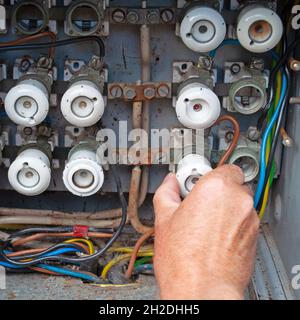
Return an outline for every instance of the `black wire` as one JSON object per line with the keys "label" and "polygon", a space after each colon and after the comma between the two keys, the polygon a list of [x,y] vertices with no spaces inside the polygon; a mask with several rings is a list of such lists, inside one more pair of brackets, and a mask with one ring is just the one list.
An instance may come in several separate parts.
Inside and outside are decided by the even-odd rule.
{"label": "black wire", "polygon": [[34,44],[14,45],[10,46],[0,46],[0,52],[3,51],[11,51],[26,50],[47,49],[45,48],[59,47],[78,43],[87,42],[93,41],[97,43],[99,48],[99,57],[103,58],[105,55],[105,47],[103,41],[99,37],[95,36],[88,36],[84,37],[80,37],[62,40],[55,41],[51,42]]}
{"label": "black wire", "polygon": [[47,234],[56,233],[69,233],[74,231],[73,227],[54,227],[50,228],[44,227],[40,227],[38,228],[30,228],[18,231],[12,234],[4,241],[3,242],[3,249],[5,249],[10,245],[12,240],[18,237],[19,237],[30,234],[43,233],[49,233]]}
{"label": "black wire", "polygon": [[7,257],[1,247],[0,253],[0,257],[7,262],[17,266],[22,266],[26,267],[30,266],[46,261],[57,261],[71,264],[85,262],[97,259],[107,251],[113,244],[121,234],[126,224],[127,218],[127,203],[125,197],[123,193],[120,179],[114,167],[112,165],[111,171],[115,180],[122,208],[122,216],[120,224],[118,228],[112,237],[107,243],[104,248],[103,248],[94,254],[86,257],[76,258],[71,258],[63,256],[43,257],[35,259],[31,261],[25,262],[17,262]]}

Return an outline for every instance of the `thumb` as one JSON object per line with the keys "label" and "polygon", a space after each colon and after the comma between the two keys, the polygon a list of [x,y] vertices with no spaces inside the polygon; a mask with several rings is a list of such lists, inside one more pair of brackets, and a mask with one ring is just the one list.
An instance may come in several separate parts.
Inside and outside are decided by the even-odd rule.
{"label": "thumb", "polygon": [[179,185],[176,178],[175,174],[169,174],[165,179],[162,184],[155,193],[153,201],[154,204],[155,216],[156,217],[155,222],[156,226],[168,222],[180,205],[181,204],[180,191]]}

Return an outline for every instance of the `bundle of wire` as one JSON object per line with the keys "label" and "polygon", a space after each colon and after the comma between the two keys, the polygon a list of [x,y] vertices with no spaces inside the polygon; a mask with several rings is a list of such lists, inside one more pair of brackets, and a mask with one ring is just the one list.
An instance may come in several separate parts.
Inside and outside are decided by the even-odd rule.
{"label": "bundle of wire", "polygon": [[[154,253],[153,248],[154,247],[145,247],[139,248],[137,252],[135,253],[134,254],[135,248],[123,247],[125,248],[113,248],[108,252],[113,253],[121,253],[121,255],[118,255],[114,257],[106,264],[102,270],[101,275],[102,280],[107,280],[108,274],[111,269],[116,265],[122,262],[134,261],[133,269],[130,272],[130,276],[126,278],[128,278],[129,279],[134,271],[139,273],[142,269],[141,266],[148,264],[152,261]],[[136,258],[142,258],[137,261],[136,262]]]}
{"label": "bundle of wire", "polygon": [[[289,101],[289,97],[291,86],[291,75],[287,63],[288,59],[292,52],[300,43],[300,38],[298,38],[287,47],[287,35],[285,35],[281,51],[279,46],[276,51],[271,51],[273,58],[272,72],[270,78],[270,87],[268,95],[268,101],[257,126],[259,130],[263,131],[261,144],[260,163],[260,170],[259,179],[255,195],[254,204],[261,219],[263,218],[267,207],[271,186],[273,185],[276,172],[276,166],[274,161],[280,135],[280,131],[284,125],[284,121],[286,117],[286,112]],[[288,21],[290,20],[289,12],[292,5],[296,3],[295,1],[287,1],[286,5],[284,6],[280,15],[284,18],[284,24],[289,25]],[[218,48],[228,45],[239,45],[238,40],[225,40]],[[216,56],[217,50],[210,52],[210,57],[213,58]],[[277,54],[282,51],[281,55]]]}
{"label": "bundle of wire", "polygon": [[[260,167],[260,175],[255,197],[255,207],[257,210],[261,219],[263,219],[267,207],[270,190],[274,182],[276,171],[275,156],[278,145],[281,130],[284,128],[287,115],[287,108],[289,103],[289,99],[291,87],[291,74],[287,64],[289,58],[293,52],[300,43],[300,38],[295,35],[295,39],[288,47],[288,29],[282,41],[281,49],[277,47],[277,52],[272,52],[273,56],[273,69],[270,78],[270,86],[268,102],[264,111],[258,123],[258,128],[262,128],[265,121],[266,123],[266,128],[262,140]],[[284,18],[285,25],[291,25],[287,22],[292,18],[289,15],[291,6],[297,2],[292,1],[288,1],[281,14]],[[281,55],[277,54],[281,51]]]}
{"label": "bundle of wire", "polygon": [[[89,229],[88,237],[101,238],[108,238],[109,240],[103,248],[95,252],[92,242],[90,240],[82,238],[76,239],[71,239],[54,245],[47,248],[23,250],[21,251],[14,251],[15,247],[22,245],[30,241],[38,239],[43,235],[44,237],[59,236],[64,237],[71,236],[73,231],[73,227],[39,228],[32,228],[19,231],[11,235],[1,244],[0,251],[0,265],[4,267],[9,271],[20,271],[29,270],[59,275],[67,275],[83,279],[84,280],[94,282],[99,282],[100,280],[97,276],[86,272],[73,270],[62,266],[70,265],[78,269],[82,263],[96,261],[105,253],[106,253],[120,235],[127,221],[127,204],[122,189],[120,179],[114,168],[112,166],[111,171],[115,180],[122,208],[122,216],[120,224],[117,230],[112,234],[108,232],[102,233],[106,230],[99,230]],[[19,238],[27,235],[31,235],[26,238]]]}
{"label": "bundle of wire", "polygon": [[[274,101],[271,104],[267,114],[267,127],[262,140],[261,156],[260,165],[260,176],[258,185],[257,190],[255,196],[255,206],[258,211],[259,215],[261,219],[263,218],[267,207],[270,191],[273,184],[276,171],[276,166],[273,158],[270,157],[271,153],[272,143],[278,143],[274,140],[275,136],[275,125],[277,120],[281,126],[282,122],[280,116],[281,112],[284,107],[284,96],[288,90],[286,73],[284,75],[282,71],[277,72],[276,85],[276,93]],[[272,54],[274,55],[273,62],[273,67],[275,67],[278,60],[277,54]],[[270,174],[267,174],[267,163],[271,163],[271,169]]]}

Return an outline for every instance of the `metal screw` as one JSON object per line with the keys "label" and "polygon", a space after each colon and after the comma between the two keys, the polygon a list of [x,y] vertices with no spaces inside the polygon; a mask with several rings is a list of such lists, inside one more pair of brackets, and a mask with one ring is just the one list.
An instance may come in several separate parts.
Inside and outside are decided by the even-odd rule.
{"label": "metal screw", "polygon": [[117,23],[121,23],[124,22],[126,17],[125,16],[125,12],[119,9],[118,9],[114,11],[112,15],[112,17],[113,21]]}
{"label": "metal screw", "polygon": [[124,94],[127,99],[131,100],[135,98],[136,96],[136,91],[132,88],[125,88],[124,90]]}
{"label": "metal screw", "polygon": [[94,69],[99,69],[101,65],[101,60],[99,58],[95,57],[93,57],[90,63],[90,66]]}
{"label": "metal screw", "polygon": [[282,137],[283,140],[282,141],[283,145],[288,148],[293,147],[294,143],[293,139],[289,136],[285,129],[282,127],[280,131],[280,133]]}
{"label": "metal screw", "polygon": [[23,132],[26,136],[30,136],[31,135],[33,131],[32,128],[29,127],[25,127],[23,130]]}
{"label": "metal screw", "polygon": [[37,134],[38,136],[47,137],[49,138],[50,137],[52,133],[52,129],[50,128],[46,125],[40,125],[37,130]]}
{"label": "metal screw", "polygon": [[198,66],[200,69],[204,69],[209,70],[212,68],[212,63],[213,63],[212,59],[207,56],[200,56],[198,62]]}
{"label": "metal screw", "polygon": [[234,137],[234,133],[232,131],[228,131],[227,133],[226,131],[225,138],[227,143],[231,142],[232,141]]}
{"label": "metal screw", "polygon": [[22,72],[27,72],[31,66],[31,63],[29,59],[25,58],[20,62],[20,65],[19,70]]}
{"label": "metal screw", "polygon": [[253,69],[260,70],[258,71],[263,71],[264,69],[264,61],[263,59],[253,58],[251,62],[251,66],[249,66]]}
{"label": "metal screw", "polygon": [[257,128],[255,127],[250,127],[248,130],[248,134],[247,132],[248,138],[252,141],[258,141],[260,138],[261,134]]}
{"label": "metal screw", "polygon": [[159,13],[157,11],[151,10],[152,11],[148,11],[147,16],[147,21],[152,24],[158,23],[159,21]]}
{"label": "metal screw", "polygon": [[154,98],[156,93],[154,88],[152,87],[148,87],[144,89],[144,95],[146,99],[152,99]]}
{"label": "metal screw", "polygon": [[165,10],[161,11],[161,19],[164,23],[168,23],[172,22],[174,18],[174,14],[172,10],[170,9],[163,9]]}
{"label": "metal screw", "polygon": [[159,86],[157,90],[158,96],[162,98],[164,98],[168,97],[170,91],[169,87],[165,84],[163,84]]}
{"label": "metal screw", "polygon": [[38,66],[40,67],[44,67],[45,68],[49,66],[50,62],[50,60],[46,57],[41,57],[38,62]]}
{"label": "metal screw", "polygon": [[234,74],[238,74],[241,70],[241,66],[239,64],[235,63],[236,64],[233,64],[230,68],[231,73]]}
{"label": "metal screw", "polygon": [[139,14],[135,11],[129,11],[127,14],[127,21],[132,24],[134,24],[138,22],[139,20]]}
{"label": "metal screw", "polygon": [[285,139],[283,139],[283,145],[288,148],[289,148],[293,147],[294,143],[294,141],[289,137]]}
{"label": "metal screw", "polygon": [[123,91],[121,87],[119,86],[114,86],[110,88],[110,93],[113,98],[118,98],[122,97],[123,93]]}
{"label": "metal screw", "polygon": [[300,71],[300,61],[295,59],[291,59],[289,65],[290,65],[290,69],[293,71],[297,72]]}

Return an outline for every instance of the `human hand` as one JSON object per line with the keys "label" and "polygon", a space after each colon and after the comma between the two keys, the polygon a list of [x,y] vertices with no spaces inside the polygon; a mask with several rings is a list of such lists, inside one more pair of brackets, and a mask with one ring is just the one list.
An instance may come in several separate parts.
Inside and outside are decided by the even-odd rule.
{"label": "human hand", "polygon": [[202,299],[206,300],[235,299],[243,299],[244,292],[251,278],[255,257],[259,226],[259,219],[253,207],[253,197],[248,187],[244,185],[244,176],[240,168],[228,165],[219,168],[201,178],[193,190],[185,200],[181,202],[179,187],[175,175],[169,174],[154,196],[154,206],[156,215],[155,228],[155,250],[154,265],[156,277],[160,288],[161,299]]}

